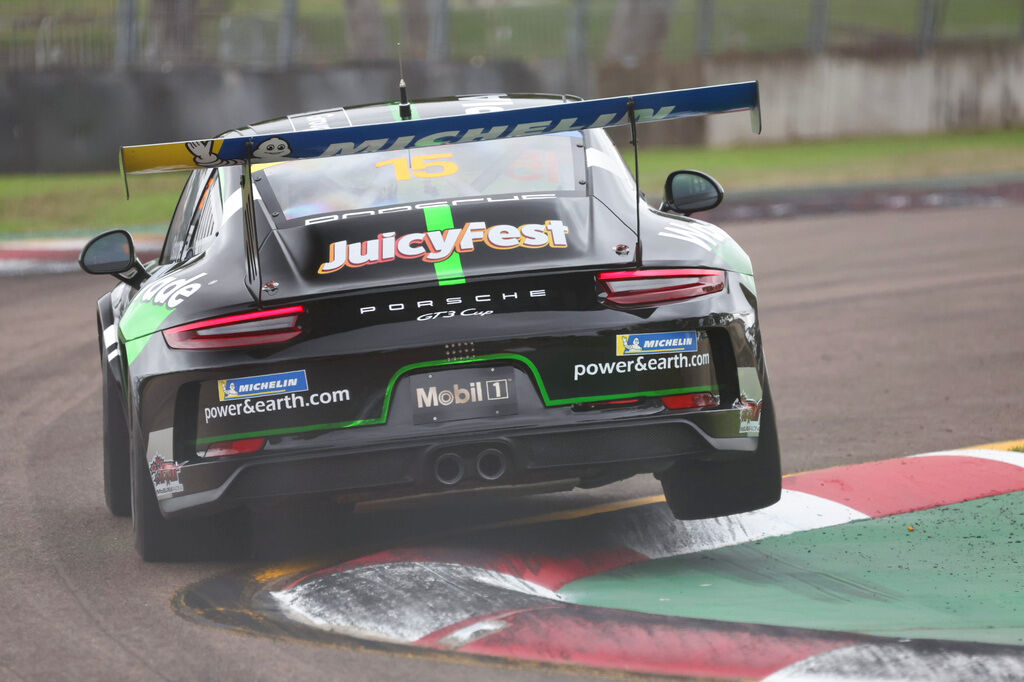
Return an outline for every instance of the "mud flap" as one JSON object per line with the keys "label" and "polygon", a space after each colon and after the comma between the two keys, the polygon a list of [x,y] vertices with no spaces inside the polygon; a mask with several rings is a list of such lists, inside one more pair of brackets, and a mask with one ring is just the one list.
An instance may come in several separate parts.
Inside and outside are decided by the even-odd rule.
{"label": "mud flap", "polygon": [[765,405],[761,417],[762,423],[757,450],[752,456],[722,461],[705,461],[681,459],[659,475],[668,506],[677,520],[691,520],[717,517],[751,511],[772,505],[781,498],[781,471],[780,456],[774,411],[770,390],[766,384]]}

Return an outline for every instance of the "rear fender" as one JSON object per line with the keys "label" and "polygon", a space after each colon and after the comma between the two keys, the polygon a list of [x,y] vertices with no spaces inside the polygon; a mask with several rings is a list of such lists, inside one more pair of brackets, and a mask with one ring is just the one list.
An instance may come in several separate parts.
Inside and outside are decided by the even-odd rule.
{"label": "rear fender", "polygon": [[101,367],[108,375],[118,388],[119,394],[124,395],[124,386],[122,364],[123,351],[118,336],[116,323],[111,300],[111,294],[107,293],[97,301],[98,338],[101,362]]}

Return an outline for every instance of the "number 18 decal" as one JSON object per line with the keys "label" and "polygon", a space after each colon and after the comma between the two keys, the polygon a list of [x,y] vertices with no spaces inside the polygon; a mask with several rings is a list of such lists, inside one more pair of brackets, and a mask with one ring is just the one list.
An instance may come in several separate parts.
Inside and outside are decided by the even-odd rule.
{"label": "number 18 decal", "polygon": [[401,157],[379,162],[375,166],[382,167],[389,165],[393,166],[398,181],[410,180],[414,177],[423,178],[434,178],[452,175],[458,171],[458,166],[455,162],[440,160],[451,158],[453,153],[444,153],[440,154],[428,154],[409,157]]}

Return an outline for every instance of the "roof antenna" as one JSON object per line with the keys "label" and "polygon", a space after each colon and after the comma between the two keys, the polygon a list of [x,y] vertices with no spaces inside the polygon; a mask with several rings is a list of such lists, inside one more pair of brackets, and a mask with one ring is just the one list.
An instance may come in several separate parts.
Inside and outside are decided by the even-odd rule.
{"label": "roof antenna", "polygon": [[402,121],[409,120],[412,118],[411,106],[407,97],[406,84],[404,80],[404,74],[402,62],[401,47],[401,43],[397,42],[398,53],[400,72],[400,78],[399,85],[400,93],[399,114]]}

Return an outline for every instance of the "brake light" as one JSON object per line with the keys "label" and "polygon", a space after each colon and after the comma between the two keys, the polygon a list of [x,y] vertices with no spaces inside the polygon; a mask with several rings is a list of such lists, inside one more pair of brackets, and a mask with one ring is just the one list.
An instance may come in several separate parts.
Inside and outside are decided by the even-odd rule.
{"label": "brake light", "polygon": [[707,407],[713,407],[719,405],[719,400],[717,396],[709,392],[700,392],[687,394],[663,396],[662,401],[665,407],[669,409],[687,409]]}
{"label": "brake light", "polygon": [[280,343],[291,339],[301,334],[302,330],[298,323],[298,318],[305,310],[302,305],[226,316],[182,325],[165,330],[162,334],[170,347],[180,349],[209,349],[230,348]]}
{"label": "brake light", "polygon": [[632,398],[628,399],[621,399],[573,404],[572,409],[575,411],[586,411],[626,405],[637,405],[642,402],[642,398]]}
{"label": "brake light", "polygon": [[725,275],[723,271],[704,269],[654,269],[607,272],[598,274],[598,280],[605,293],[605,302],[615,305],[627,306],[648,305],[689,299],[725,290]]}
{"label": "brake light", "polygon": [[258,451],[262,449],[266,442],[266,438],[251,438],[217,443],[213,444],[202,457],[206,458],[210,458],[230,456],[241,454],[246,454]]}

